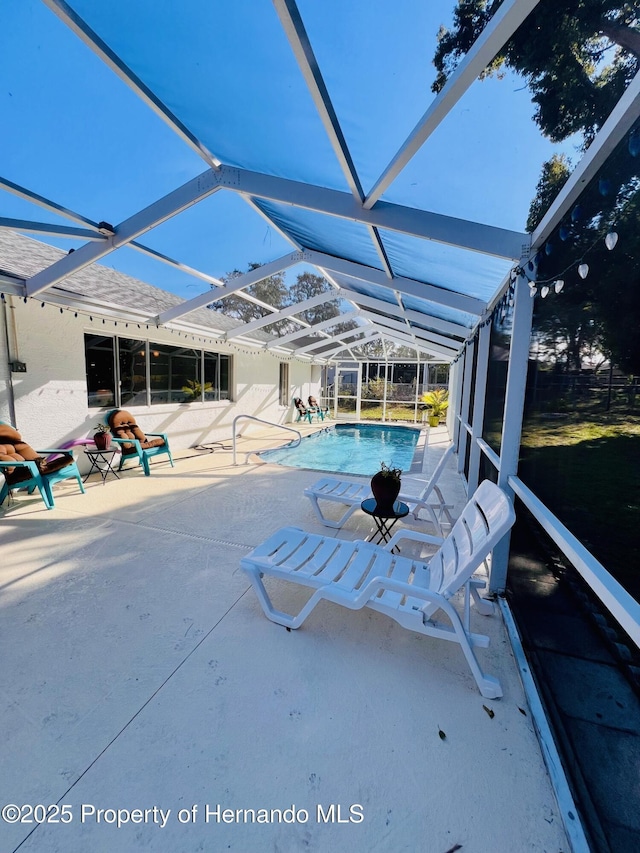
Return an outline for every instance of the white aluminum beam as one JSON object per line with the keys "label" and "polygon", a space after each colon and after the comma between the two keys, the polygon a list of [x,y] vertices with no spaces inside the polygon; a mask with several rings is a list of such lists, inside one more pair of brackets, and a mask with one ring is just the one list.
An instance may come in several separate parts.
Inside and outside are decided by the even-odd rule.
{"label": "white aluminum beam", "polygon": [[105,237],[101,234],[87,229],[77,228],[65,225],[54,225],[52,224],[4,217],[0,217],[0,229],[13,230],[13,231],[30,233],[45,234],[51,236],[66,238],[79,238],[83,240],[94,241],[104,241]]}
{"label": "white aluminum beam", "polygon": [[447,363],[452,361],[454,356],[448,351],[442,352],[440,347],[431,344],[427,342],[417,341],[408,336],[401,334],[403,333],[389,331],[385,329],[379,329],[379,334],[382,338],[405,347],[412,348],[438,357]]}
{"label": "white aluminum beam", "polygon": [[355,338],[356,335],[360,336],[365,335],[370,331],[370,327],[362,326],[357,329],[349,330],[333,336],[329,339],[317,340],[302,347],[296,348],[295,353],[300,353],[309,352],[320,347],[325,347],[336,341],[345,341],[354,338],[354,340],[350,342],[350,346],[357,346],[360,342],[366,338]]}
{"label": "white aluminum beam", "polygon": [[204,307],[233,293],[289,268],[306,259],[306,253],[293,252],[267,264],[261,266],[229,281],[216,291],[207,291],[159,314],[153,321],[159,325],[164,325],[177,317],[188,313],[199,308]]}
{"label": "white aluminum beam", "polygon": [[334,152],[353,195],[360,203],[364,198],[364,193],[352,158],[330,97],[300,15],[295,0],[272,0],[275,8],[299,66]]}
{"label": "white aluminum beam", "polygon": [[0,178],[0,189],[3,189],[27,201],[35,204],[53,213],[69,219],[94,231],[98,232],[98,224],[83,216],[59,205],[52,201],[6,179]]}
{"label": "white aluminum beam", "polygon": [[435,98],[416,126],[377,181],[365,200],[365,207],[371,208],[457,103],[539,2],[539,0],[505,0],[488,23],[471,48],[450,76],[442,90]]}
{"label": "white aluminum beam", "polygon": [[486,309],[486,304],[482,300],[412,279],[397,276],[390,281],[382,271],[355,262],[337,258],[317,251],[310,251],[305,253],[312,264],[367,282],[371,282],[401,293],[414,296],[464,312],[481,316]]}
{"label": "white aluminum beam", "polygon": [[[411,309],[404,308],[404,315],[411,322],[421,324],[429,329],[466,340],[471,334],[471,328],[457,324]],[[339,296],[355,304],[389,316],[399,317],[404,316],[399,307],[395,304],[359,293],[350,289],[342,283]]]}
{"label": "white aluminum beam", "polygon": [[328,301],[335,299],[335,295],[327,292],[279,310],[276,314],[263,317],[229,330],[225,336],[225,340],[230,340],[236,337],[244,335],[250,332],[286,318],[296,319],[294,315]]}
{"label": "white aluminum beam", "polygon": [[383,242],[378,229],[374,226],[368,225],[367,229],[382,266],[388,278],[392,279],[394,275],[392,267],[387,255]]}
{"label": "white aluminum beam", "polygon": [[[509,478],[517,473],[520,450],[530,344],[534,300],[530,297],[529,282],[525,276],[519,275],[515,282],[514,305],[510,351],[507,375],[498,479],[498,484],[512,499],[513,493]],[[501,593],[506,587],[510,537],[508,533],[494,549],[492,562],[489,588],[492,593]]]}
{"label": "white aluminum beam", "polygon": [[377,327],[385,334],[389,331],[405,336],[410,341],[431,347],[437,352],[452,359],[459,351],[461,347],[456,347],[449,344],[442,344],[423,335],[416,334],[414,330],[408,330],[405,325],[390,319],[384,318],[376,322]]}
{"label": "white aluminum beam", "polygon": [[594,177],[616,147],[621,141],[640,115],[640,72],[638,72],[629,85],[547,212],[533,233],[531,240],[531,253],[537,251],[546,241],[565,215],[574,205],[587,185]]}
{"label": "white aluminum beam", "polygon": [[122,247],[135,238],[214,193],[220,188],[214,170],[209,170],[194,178],[123,222],[115,230],[114,236],[109,237],[101,244],[89,243],[84,245],[71,254],[65,256],[27,281],[27,294],[32,296],[56,284],[65,278],[86,267],[118,248]]}
{"label": "white aluminum beam", "polygon": [[271,349],[285,344],[307,335],[322,331],[333,326],[353,319],[359,316],[360,312],[356,310],[337,316],[313,325],[309,329],[304,328],[280,337],[277,342],[267,344],[265,349]]}
{"label": "white aluminum beam", "polygon": [[527,249],[531,238],[527,234],[386,202],[378,202],[373,209],[366,209],[349,193],[223,165],[219,171],[220,186],[250,197],[277,202],[372,226],[512,260],[519,260],[523,254],[523,244]]}
{"label": "white aluminum beam", "polygon": [[490,348],[490,343],[492,324],[488,322],[479,328],[474,397],[472,408],[473,414],[470,454],[468,468],[467,486],[469,494],[473,494],[479,484],[480,450],[478,440],[482,438],[483,430]]}
{"label": "white aluminum beam", "polygon": [[354,348],[373,339],[381,336],[380,330],[373,329],[369,332],[364,334],[362,338],[349,344],[343,343],[332,349],[316,355],[316,359],[322,358],[329,362],[334,355],[347,349]]}
{"label": "white aluminum beam", "polygon": [[463,343],[429,331],[424,329],[414,327],[409,322],[409,326],[399,320],[395,320],[388,316],[381,316],[373,312],[363,310],[361,315],[374,323],[380,323],[386,326],[400,329],[404,328],[408,333],[424,341],[429,341],[447,348],[456,353],[463,345]]}
{"label": "white aluminum beam", "polygon": [[128,246],[152,258],[181,271],[205,281],[213,286],[220,287],[224,286],[224,282],[217,278],[209,275],[169,257],[159,252],[136,241],[131,241]]}

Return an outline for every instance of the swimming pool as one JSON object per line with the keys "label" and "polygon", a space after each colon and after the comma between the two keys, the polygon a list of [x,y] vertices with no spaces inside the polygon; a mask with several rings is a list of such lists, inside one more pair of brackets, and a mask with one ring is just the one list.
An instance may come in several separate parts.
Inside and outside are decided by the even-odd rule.
{"label": "swimming pool", "polygon": [[263,461],[291,467],[371,476],[379,470],[382,460],[391,467],[396,467],[405,472],[410,470],[420,433],[419,429],[409,427],[369,424],[339,424],[304,438],[296,447],[287,446],[265,451],[258,454]]}

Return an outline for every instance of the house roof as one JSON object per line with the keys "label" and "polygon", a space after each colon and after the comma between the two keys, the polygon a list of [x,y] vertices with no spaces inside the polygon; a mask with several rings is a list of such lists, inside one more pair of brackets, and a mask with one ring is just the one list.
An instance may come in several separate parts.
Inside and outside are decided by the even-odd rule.
{"label": "house roof", "polygon": [[[75,239],[74,253],[37,248],[33,243],[33,259],[14,271],[26,280],[16,291],[28,298],[72,300],[81,289],[85,297],[98,298],[93,288],[108,281],[114,304],[145,313],[150,321],[169,328],[211,329],[229,339],[274,343],[261,320],[241,326],[203,309],[218,294],[234,292],[245,298],[245,289],[260,278],[304,264],[320,271],[334,288],[324,299],[337,299],[361,330],[360,339],[381,337],[427,354],[452,361],[507,291],[514,269],[523,268],[572,204],[638,114],[640,79],[635,78],[539,226],[531,236],[518,228],[504,212],[506,205],[482,206],[482,190],[474,181],[473,145],[466,152],[467,161],[433,156],[456,121],[479,76],[539,0],[505,0],[436,97],[428,96],[428,45],[414,31],[426,26],[424,5],[410,0],[380,18],[367,2],[346,10],[339,0],[326,0],[321,10],[305,0],[236,0],[233,4],[190,0],[179,7],[140,0],[136,3],[94,4],[91,0],[42,0],[57,20],[83,47],[82,58],[98,61],[155,115],[183,149],[189,168],[163,159],[160,145],[146,161],[163,190],[117,222],[96,221],[85,213],[91,209],[92,186],[84,187],[80,175],[69,195],[84,208],[75,210],[6,175],[0,189],[45,211],[45,222],[5,216],[0,228],[39,234],[43,239]],[[161,242],[166,224],[197,208],[212,216],[224,210],[223,196],[245,204],[251,216],[267,223],[286,251],[226,283],[174,254]],[[97,264],[127,246],[191,276],[202,292],[186,300],[123,276]],[[300,335],[278,345],[292,355],[323,362],[342,356],[355,342],[343,339],[329,325],[316,333],[327,343],[310,355],[304,353],[316,332],[302,323]],[[514,127],[498,133],[504,148],[477,143],[506,200],[515,174],[502,175],[505,152],[513,148]],[[431,184],[440,183],[445,190],[439,211],[431,207]],[[268,322],[295,317],[295,307],[270,314]],[[225,216],[210,220],[206,239],[213,240]],[[345,14],[357,14],[359,32],[346,30]],[[451,2],[437,3],[438,14],[451,14]],[[73,163],[60,164],[73,184]],[[96,151],[106,165],[113,152]],[[99,115],[99,98],[86,106]],[[411,89],[410,108],[400,94]],[[167,189],[168,176],[183,178]],[[126,120],[119,129],[125,140]]]}

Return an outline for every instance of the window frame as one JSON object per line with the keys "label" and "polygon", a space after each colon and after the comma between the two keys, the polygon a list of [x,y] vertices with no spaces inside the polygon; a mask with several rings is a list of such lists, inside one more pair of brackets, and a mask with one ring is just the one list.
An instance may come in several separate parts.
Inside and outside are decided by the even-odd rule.
{"label": "window frame", "polygon": [[[155,349],[167,348],[182,349],[171,343],[160,343],[147,338],[139,338],[140,344],[144,347],[145,371],[145,403],[132,403],[128,402],[123,405],[133,408],[158,406],[162,405],[174,407],[202,403],[230,403],[233,399],[233,358],[231,354],[202,348],[188,347],[191,351],[197,353],[195,360],[197,367],[196,372],[200,377],[201,390],[199,396],[189,400],[180,400],[153,402],[151,384],[151,364],[150,353]],[[135,340],[114,334],[108,334],[84,331],[84,346],[87,406],[90,409],[118,408],[122,406],[122,380],[120,358],[120,340]],[[90,392],[90,368],[88,357],[87,341],[92,338],[104,338],[112,340],[112,351],[113,399],[104,405],[90,405],[90,395],[98,392]],[[206,355],[215,356],[215,379],[213,397],[205,397],[204,383]],[[226,388],[222,388],[222,378],[225,374]],[[223,360],[226,360],[226,368],[223,370]]]}

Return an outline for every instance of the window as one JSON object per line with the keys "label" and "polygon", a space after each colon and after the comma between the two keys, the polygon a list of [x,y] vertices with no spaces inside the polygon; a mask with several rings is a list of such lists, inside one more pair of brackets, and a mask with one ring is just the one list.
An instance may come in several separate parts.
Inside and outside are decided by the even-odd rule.
{"label": "window", "polygon": [[132,406],[178,402],[182,403],[223,400],[230,400],[231,357],[227,355],[127,338],[116,338],[85,334],[86,371],[89,407]]}
{"label": "window", "polygon": [[226,400],[230,399],[229,389],[230,383],[230,357],[226,355],[204,352],[204,400]]}
{"label": "window", "polygon": [[288,406],[289,400],[288,401],[289,383],[289,364],[282,362],[279,365],[279,405],[284,407]]}
{"label": "window", "polygon": [[147,387],[146,354],[147,345],[145,341],[122,338],[118,338],[118,360],[120,375],[120,405],[147,405]]}
{"label": "window", "polygon": [[185,402],[202,400],[202,389],[200,379],[200,370],[201,352],[190,349],[150,343],[150,380],[151,404],[174,402]]}
{"label": "window", "polygon": [[85,353],[88,402],[89,407],[103,407],[115,405],[115,391],[116,387],[115,372],[115,340],[110,337],[91,335],[85,335]]}

